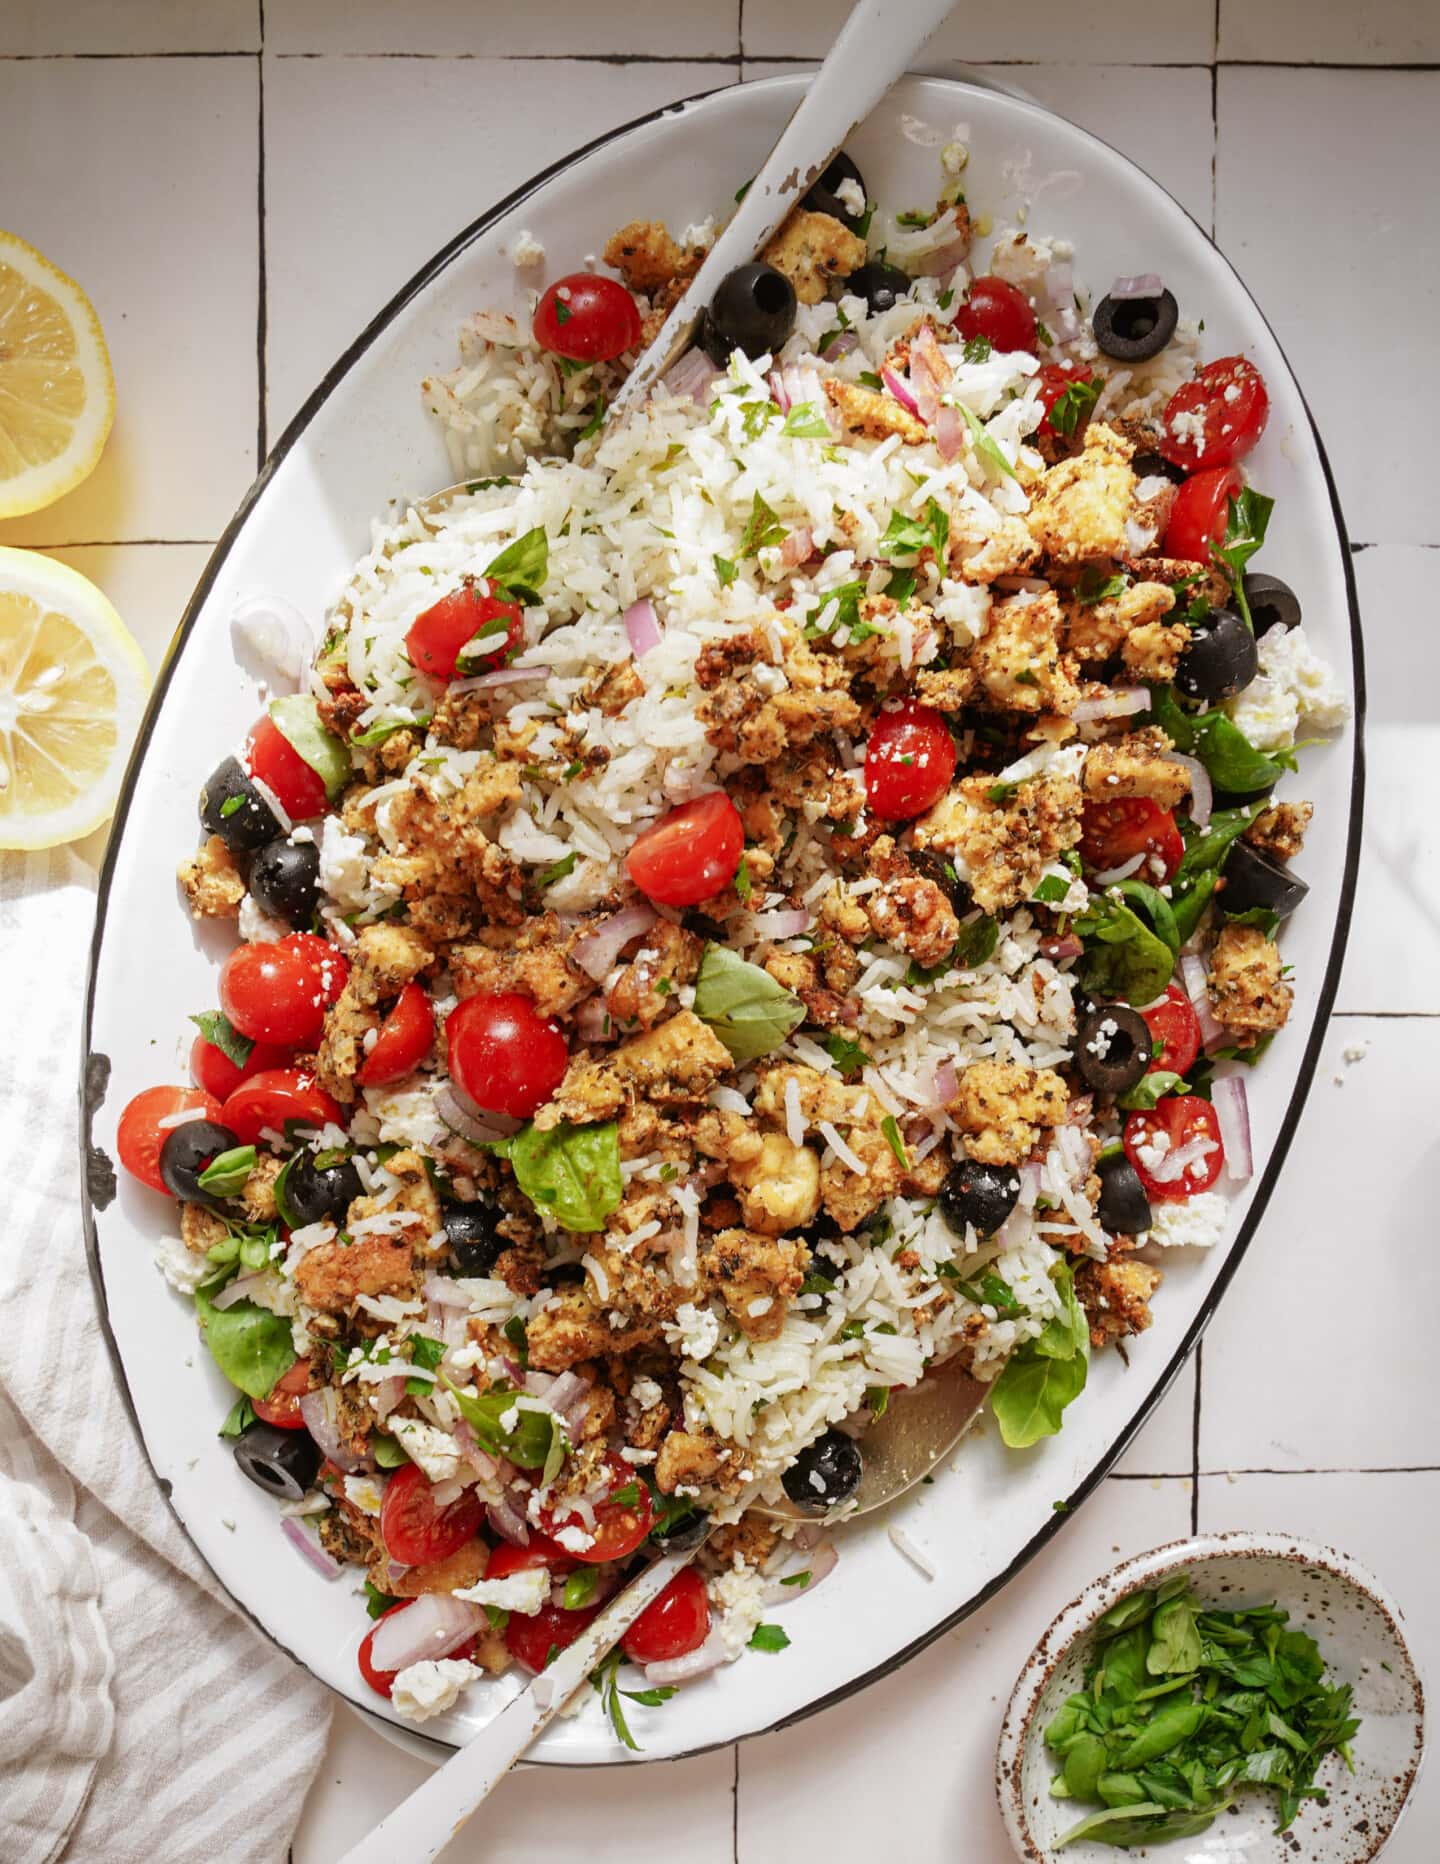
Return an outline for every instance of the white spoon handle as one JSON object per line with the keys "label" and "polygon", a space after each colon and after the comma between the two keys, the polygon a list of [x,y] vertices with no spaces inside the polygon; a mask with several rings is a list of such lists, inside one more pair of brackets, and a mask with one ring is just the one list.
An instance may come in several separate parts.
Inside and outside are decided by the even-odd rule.
{"label": "white spoon handle", "polygon": [[700,312],[709,304],[719,283],[737,266],[750,261],[795,207],[846,140],[908,67],[914,55],[949,14],[955,0],[859,0],[783,133],[690,284],[614,399],[609,420],[642,403],[656,381],[687,347]]}
{"label": "white spoon handle", "polygon": [[430,1864],[538,1735],[645,1608],[699,1551],[695,1549],[660,1557],[607,1605],[585,1632],[509,1702],[418,1789],[393,1809],[368,1836],[344,1855],[341,1864]]}

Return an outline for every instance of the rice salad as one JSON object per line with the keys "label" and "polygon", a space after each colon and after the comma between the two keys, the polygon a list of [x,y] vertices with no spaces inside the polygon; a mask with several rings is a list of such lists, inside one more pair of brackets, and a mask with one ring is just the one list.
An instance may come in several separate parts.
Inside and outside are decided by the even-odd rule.
{"label": "rice salad", "polygon": [[[842,155],[761,255],[719,287],[700,338],[641,409],[607,426],[605,406],[703,258],[715,228],[634,223],[537,297],[531,327],[483,309],[461,331],[459,366],[423,383],[461,484],[379,519],[312,652],[290,659],[253,731],[202,786],[202,844],[179,868],[188,909],[240,931],[192,1046],[193,1089],[149,1088],[121,1118],[121,1162],[179,1206],[158,1258],[238,1395],[220,1430],[241,1471],[278,1498],[282,1531],[325,1573],[364,1572],[357,1662],[367,1683],[413,1720],[442,1714],[484,1675],[543,1666],[584,1628],[645,1548],[707,1544],[592,1679],[620,1739],[632,1745],[619,1666],[641,1665],[645,1707],[718,1664],[789,1642],[767,1615],[813,1588],[835,1564],[874,1422],[933,1366],[957,1361],[988,1387],[996,1429],[1017,1453],[1059,1430],[1096,1350],[1145,1330],[1165,1260],[1217,1242],[1251,1164],[1244,1082],[1293,1000],[1276,934],[1306,889],[1291,869],[1312,811],[1277,794],[1299,739],[1343,725],[1347,700],[1306,639],[1296,593],[1250,567],[1272,508],[1242,474],[1269,408],[1262,377],[1243,356],[1204,361],[1199,328],[1154,276],[1089,297],[1064,246],[1001,228],[982,261],[951,148],[933,208],[878,207]],[[271,649],[287,631],[280,597],[235,624]]]}

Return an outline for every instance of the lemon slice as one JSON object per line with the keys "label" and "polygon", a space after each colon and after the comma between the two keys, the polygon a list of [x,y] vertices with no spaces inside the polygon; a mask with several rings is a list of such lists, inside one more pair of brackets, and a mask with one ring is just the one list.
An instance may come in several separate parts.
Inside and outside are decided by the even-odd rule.
{"label": "lemon slice", "polygon": [[0,848],[39,849],[78,839],[109,818],[142,712],[151,676],[137,644],[101,591],[77,572],[42,554],[0,546]]}
{"label": "lemon slice", "polygon": [[0,230],[0,518],[16,517],[49,505],[79,484],[98,463],[114,414],[114,384],[105,339],[95,311],[82,289],[18,236]]}

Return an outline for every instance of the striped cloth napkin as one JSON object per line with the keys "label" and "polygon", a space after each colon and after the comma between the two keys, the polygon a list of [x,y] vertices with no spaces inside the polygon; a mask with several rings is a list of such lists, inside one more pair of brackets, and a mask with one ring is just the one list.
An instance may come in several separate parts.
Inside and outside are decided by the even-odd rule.
{"label": "striped cloth napkin", "polygon": [[5,1222],[0,1231],[0,1836],[4,1864],[37,1864],[62,1857],[93,1864],[272,1864],[283,1859],[329,1731],[329,1695],[239,1616],[182,1533],[156,1485],[123,1404],[102,1333],[85,1255],[79,1199],[76,1105],[85,963],[95,907],[93,879],[66,849],[32,856],[0,855],[0,1025],[6,1036],[0,1103],[6,1157]]}

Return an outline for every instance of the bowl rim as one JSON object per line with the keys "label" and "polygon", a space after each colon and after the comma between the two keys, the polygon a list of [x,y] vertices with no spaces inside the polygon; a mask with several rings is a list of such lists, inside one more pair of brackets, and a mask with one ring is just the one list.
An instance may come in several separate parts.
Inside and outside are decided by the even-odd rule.
{"label": "bowl rim", "polygon": [[1411,1801],[1425,1753],[1425,1694],[1423,1678],[1404,1631],[1401,1610],[1371,1570],[1343,1550],[1280,1530],[1230,1530],[1194,1534],[1128,1557],[1090,1581],[1052,1619],[1032,1649],[1013,1688],[1003,1716],[996,1749],[995,1788],[1006,1832],[1017,1856],[1032,1864],[1049,1864],[1053,1854],[1032,1831],[1026,1809],[1022,1772],[1042,1695],[1055,1672],[1106,1611],[1130,1593],[1179,1570],[1219,1559],[1270,1558],[1300,1567],[1320,1569],[1366,1597],[1378,1609],[1410,1670],[1416,1731],[1414,1749],[1404,1777],[1399,1801],[1383,1830],[1376,1830],[1367,1861],[1379,1856]]}
{"label": "bowl rim", "polygon": [[[1311,407],[1280,340],[1237,269],[1194,215],[1140,164],[1091,131],[1005,87],[933,71],[909,71],[898,82],[942,83],[960,95],[998,97],[1020,117],[1060,121],[1073,134],[1114,156],[1188,221],[1234,280],[1280,356],[1302,409],[1328,497],[1343,573],[1353,683],[1350,728],[1350,809],[1333,932],[1309,1031],[1271,1151],[1225,1260],[1169,1361],[1137,1408],[1068,1497],[1006,1564],[967,1600],[887,1659],[762,1727],[683,1750],[683,1759],[787,1728],[864,1690],[908,1662],[991,1600],[1009,1584],[1103,1481],[1183,1369],[1245,1256],[1284,1166],[1316,1072],[1337,994],[1354,908],[1364,814],[1366,686],[1361,622],[1352,550],[1333,471]],[[78,1135],[83,1230],[88,1267],[103,1336],[124,1405],[148,1466],[182,1534],[208,1569],[208,1564],[151,1457],[110,1318],[95,1218],[115,1196],[114,1165],[92,1138],[92,1119],[104,1100],[112,1064],[93,1044],[97,984],[112,884],[139,776],[174,673],[224,564],[265,490],[332,393],[406,306],[466,250],[534,193],[593,153],[664,117],[681,115],[743,87],[723,84],[662,104],[596,136],[543,167],[455,234],[386,301],[328,369],[276,441],[208,558],[157,674],[119,791],[98,883],[82,1013]],[[314,1672],[252,1608],[226,1589],[226,1597],[257,1631],[317,1682]],[[432,1750],[437,1763],[457,1750],[451,1741],[406,1727],[410,1751]],[[788,89],[814,76],[804,68],[745,83],[744,92]],[[599,1767],[610,1763],[538,1758],[531,1765]]]}

